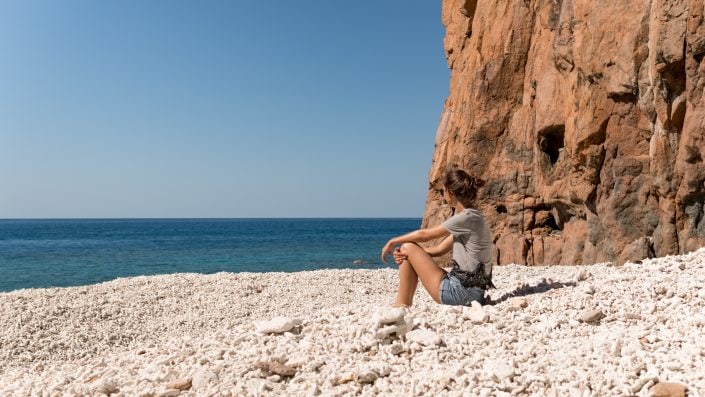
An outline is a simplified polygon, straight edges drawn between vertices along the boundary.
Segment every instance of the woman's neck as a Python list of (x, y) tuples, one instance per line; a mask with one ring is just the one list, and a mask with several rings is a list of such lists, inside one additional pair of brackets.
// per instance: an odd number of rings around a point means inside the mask
[(459, 201), (455, 206), (455, 213), (458, 213), (464, 211), (466, 209)]

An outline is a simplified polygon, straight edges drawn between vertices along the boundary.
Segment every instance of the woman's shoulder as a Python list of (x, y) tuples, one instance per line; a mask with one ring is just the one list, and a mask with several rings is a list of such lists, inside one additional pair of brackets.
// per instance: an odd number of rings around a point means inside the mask
[(445, 223), (450, 224), (459, 224), (468, 225), (481, 220), (484, 220), (484, 216), (480, 212), (476, 210), (471, 208), (467, 208), (455, 214), (447, 219)]
[(475, 227), (487, 224), (487, 220), (483, 213), (479, 210), (474, 208), (468, 208), (461, 212), (463, 215), (464, 221), (468, 224), (474, 225)]
[(485, 218), (482, 212), (477, 209), (473, 208), (467, 208), (460, 213), (461, 215), (462, 213), (465, 217), (472, 218), (478, 218), (483, 219)]

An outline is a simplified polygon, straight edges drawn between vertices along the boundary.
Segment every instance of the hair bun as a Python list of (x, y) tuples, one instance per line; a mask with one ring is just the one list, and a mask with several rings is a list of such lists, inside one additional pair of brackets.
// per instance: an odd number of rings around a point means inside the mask
[(485, 181), (470, 175), (468, 173), (461, 169), (454, 168), (447, 171), (443, 181), (444, 187), (467, 208), (472, 206), (477, 196), (477, 192), (478, 188), (484, 185)]

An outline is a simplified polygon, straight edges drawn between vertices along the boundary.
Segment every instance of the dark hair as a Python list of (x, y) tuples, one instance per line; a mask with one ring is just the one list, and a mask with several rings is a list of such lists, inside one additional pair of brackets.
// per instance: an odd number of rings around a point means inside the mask
[(474, 206), (477, 195), (478, 188), (484, 185), (484, 181), (470, 175), (462, 169), (452, 169), (446, 172), (443, 182), (444, 187), (459, 201), (467, 208)]

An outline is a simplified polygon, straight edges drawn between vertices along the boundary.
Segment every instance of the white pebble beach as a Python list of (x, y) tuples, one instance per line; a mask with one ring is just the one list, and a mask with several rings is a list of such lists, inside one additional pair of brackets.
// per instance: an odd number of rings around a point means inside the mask
[(255, 273), (181, 274), (125, 278), (90, 286), (21, 290), (0, 294), (0, 396), (203, 396), (286, 395), (493, 396), (530, 395), (564, 396), (649, 395), (656, 383), (675, 383), (685, 386), (689, 396), (705, 396), (705, 249), (685, 255), (645, 260), (639, 264), (535, 267), (512, 265), (495, 267), (493, 280), (498, 289), (489, 291), (493, 302), (479, 308), (436, 305), (423, 290), (418, 291), (412, 309), (391, 309), (397, 284), (396, 270), (326, 270), (290, 273)]

